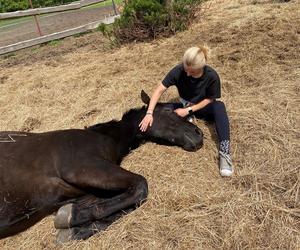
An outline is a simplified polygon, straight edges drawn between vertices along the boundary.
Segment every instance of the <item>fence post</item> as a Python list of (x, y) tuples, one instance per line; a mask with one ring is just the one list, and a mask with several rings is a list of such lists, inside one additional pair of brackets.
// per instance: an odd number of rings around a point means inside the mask
[[(34, 16), (35, 21), (38, 31), (39, 35), (42, 36), (41, 30), (39, 25), (38, 20), (35, 14)], [(33, 7), (32, 0), (28, 0), (31, 7), (33, 10)]]
[(114, 0), (112, 0), (112, 2), (114, 10), (114, 14), (117, 15), (118, 14), (116, 8), (116, 6)]

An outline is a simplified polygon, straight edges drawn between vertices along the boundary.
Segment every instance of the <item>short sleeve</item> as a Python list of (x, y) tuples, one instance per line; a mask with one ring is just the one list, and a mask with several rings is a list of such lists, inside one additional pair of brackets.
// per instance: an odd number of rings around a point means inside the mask
[(216, 99), (221, 97), (221, 93), (220, 80), (219, 76), (216, 74), (211, 81), (211, 82), (208, 86), (206, 92), (206, 96), (207, 98)]
[(178, 82), (180, 75), (181, 70), (180, 69), (180, 65), (178, 65), (174, 67), (165, 77), (162, 82), (163, 85), (167, 88), (173, 85), (176, 85)]

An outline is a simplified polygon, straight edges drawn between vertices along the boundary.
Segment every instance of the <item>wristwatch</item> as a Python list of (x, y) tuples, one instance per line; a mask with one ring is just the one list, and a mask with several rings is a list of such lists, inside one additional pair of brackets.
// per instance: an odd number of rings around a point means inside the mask
[(193, 111), (191, 107), (186, 108), (188, 109), (188, 113), (189, 115), (193, 114)]

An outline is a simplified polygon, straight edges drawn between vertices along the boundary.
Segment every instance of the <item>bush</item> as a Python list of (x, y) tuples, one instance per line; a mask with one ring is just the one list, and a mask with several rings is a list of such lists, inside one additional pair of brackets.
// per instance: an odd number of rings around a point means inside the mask
[[(20, 10), (25, 10), (30, 8), (30, 6), (28, 0), (13, 0), (15, 1), (9, 0), (0, 0), (0, 12), (10, 12)], [(65, 4), (72, 2), (74, 1), (72, 0), (32, 0), (32, 3), (34, 8), (43, 7), (53, 6)]]
[(204, 0), (174, 0), (173, 2), (169, 2), (156, 0), (128, 0), (125, 4), (124, 9), (122, 13), (121, 18), (117, 19), (113, 26), (113, 34), (119, 42), (119, 43), (135, 41), (143, 41), (163, 36), (168, 36), (182, 30), (187, 28), (193, 18), (195, 13), (199, 8), (200, 4)]
[(24, 0), (17, 0), (13, 1), (7, 0), (0, 0), (0, 12), (8, 12), (20, 10), (24, 10), (28, 8), (29, 8), (29, 6), (28, 1)]

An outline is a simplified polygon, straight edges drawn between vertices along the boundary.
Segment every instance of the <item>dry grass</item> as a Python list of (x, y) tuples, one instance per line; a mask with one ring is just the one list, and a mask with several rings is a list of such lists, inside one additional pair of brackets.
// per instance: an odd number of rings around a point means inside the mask
[[(44, 131), (67, 128), (76, 128), (120, 117), (126, 109), (142, 105), (138, 97), (141, 89), (151, 92), (173, 65), (177, 63), (185, 49), (190, 46), (205, 43), (213, 49), (210, 64), (218, 70), (222, 79), (222, 100), (226, 103), (231, 123), (232, 151), (236, 172), (232, 179), (224, 179), (219, 176), (217, 166), (217, 153), (214, 131), (201, 121), (196, 122), (205, 132), (205, 146), (196, 153), (185, 152), (181, 148), (161, 146), (148, 143), (131, 153), (122, 163), (122, 167), (141, 174), (147, 178), (150, 190), (149, 199), (143, 206), (118, 221), (107, 230), (85, 241), (66, 244), (61, 249), (300, 249), (300, 163), (299, 158), (300, 120), (299, 115), (300, 43), (300, 3), (296, 0), (285, 3), (281, 1), (218, 0), (207, 2), (196, 24), (189, 30), (168, 39), (164, 39), (151, 43), (134, 44), (111, 51), (103, 48), (91, 38), (91, 43), (70, 52), (32, 59), (28, 50), (0, 62), (0, 95), (1, 130), (23, 130)], [(0, 241), (0, 249), (59, 249), (54, 243), (55, 233), (53, 226), (53, 217), (49, 216), (26, 232)], [(168, 100), (176, 96), (176, 89), (171, 89), (162, 99)], [(90, 33), (86, 38), (96, 36)], [(39, 48), (41, 53), (46, 48)]]

